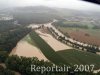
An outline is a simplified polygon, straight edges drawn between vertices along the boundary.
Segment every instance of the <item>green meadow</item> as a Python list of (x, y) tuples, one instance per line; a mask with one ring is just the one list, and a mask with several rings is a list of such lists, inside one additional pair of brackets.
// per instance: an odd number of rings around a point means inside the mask
[(78, 65), (82, 64), (85, 65), (89, 65), (94, 64), (95, 65), (95, 69), (96, 69), (100, 68), (100, 55), (98, 55), (88, 52), (81, 51), (73, 49), (67, 50), (63, 50), (56, 52), (54, 52), (56, 51), (52, 49), (39, 35), (34, 31), (33, 31), (27, 36), (30, 37), (31, 41), (31, 43), (34, 42), (37, 47), (40, 48), (40, 49), (42, 52), (47, 58), (48, 59), (52, 62), (56, 64), (64, 64), (72, 66), (76, 64)]

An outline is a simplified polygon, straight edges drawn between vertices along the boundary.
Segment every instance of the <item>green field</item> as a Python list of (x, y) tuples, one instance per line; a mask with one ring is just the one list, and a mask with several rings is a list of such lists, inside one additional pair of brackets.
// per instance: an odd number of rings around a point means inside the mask
[(34, 40), (32, 40), (29, 34), (21, 40), (26, 41), (30, 44), (37, 47), (37, 46)]
[(94, 64), (96, 69), (100, 69), (100, 55), (92, 54), (94, 53), (80, 51), (76, 50), (65, 50), (61, 51), (56, 52), (62, 57), (69, 63), (73, 65), (78, 64), (85, 64), (83, 65), (88, 64), (89, 65), (90, 64)]
[(94, 64), (96, 69), (100, 68), (100, 56), (89, 52), (85, 52), (76, 50), (64, 50), (56, 52), (40, 37), (37, 33), (33, 31), (34, 32), (31, 32), (29, 36), (30, 36), (32, 42), (36, 42), (34, 43), (36, 44), (39, 49), (40, 47), (40, 49), (45, 56), (52, 62), (56, 64), (64, 64), (74, 66), (72, 65), (79, 64), (89, 64), (87, 65), (92, 64)]
[(30, 33), (30, 35), (31, 39), (35, 42), (38, 47), (38, 49), (39, 47), (42, 52), (47, 58), (48, 59), (52, 62), (56, 64), (64, 64), (71, 65), (68, 63), (58, 54), (44, 41), (37, 33), (33, 31), (33, 32)]

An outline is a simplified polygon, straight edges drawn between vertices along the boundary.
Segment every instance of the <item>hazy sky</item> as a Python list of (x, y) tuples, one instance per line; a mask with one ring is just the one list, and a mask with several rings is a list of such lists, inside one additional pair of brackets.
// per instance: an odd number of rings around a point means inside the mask
[(42, 5), (46, 6), (55, 7), (68, 8), (75, 9), (88, 10), (97, 10), (98, 11), (99, 10), (100, 12), (100, 5), (98, 5), (86, 2), (78, 0), (0, 0), (0, 6), (4, 7), (8, 7), (9, 5), (9, 7), (16, 6), (31, 6)]

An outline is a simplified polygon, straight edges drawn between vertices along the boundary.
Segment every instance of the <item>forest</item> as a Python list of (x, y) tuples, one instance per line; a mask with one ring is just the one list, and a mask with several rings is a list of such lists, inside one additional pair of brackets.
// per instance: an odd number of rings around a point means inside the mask
[(16, 45), (18, 41), (19, 43), (20, 39), (21, 39), (29, 33), (31, 32), (31, 28), (24, 27), (22, 26), (18, 26), (13, 24), (13, 21), (0, 21), (0, 62), (4, 62), (4, 60), (7, 56), (12, 50)]

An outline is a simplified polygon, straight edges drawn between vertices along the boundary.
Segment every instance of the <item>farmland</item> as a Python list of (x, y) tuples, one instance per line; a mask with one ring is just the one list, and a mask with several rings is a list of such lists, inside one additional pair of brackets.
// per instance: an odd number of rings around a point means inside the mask
[[(42, 53), (39, 53), (43, 55), (42, 56), (38, 54), (36, 57), (39, 59), (41, 59), (46, 60), (42, 58), (46, 57), (49, 61), (53, 62), (51, 63), (60, 64), (64, 64), (72, 66), (76, 64), (79, 65), (81, 64), (86, 65), (94, 64), (95, 65), (95, 69), (99, 69), (100, 67), (100, 66), (97, 65), (100, 65), (100, 56), (89, 52), (80, 51), (75, 49), (71, 49), (57, 50), (54, 49), (53, 46), (54, 45), (52, 41), (51, 45), (50, 43), (47, 43), (51, 41), (50, 36), (52, 36), (48, 30), (44, 28), (42, 29), (40, 29), (34, 30), (30, 33), (23, 39), (22, 40), (22, 41), (26, 41), (30, 44), (31, 44), (31, 49), (28, 48), (30, 48), (30, 45), (29, 45), (25, 46), (25, 42), (21, 44), (20, 45), (20, 46), (22, 50), (18, 50), (21, 51), (18, 55), (17, 53), (18, 56), (21, 52), (22, 52), (22, 55), (24, 51), (24, 54), (27, 53), (26, 55), (30, 54), (31, 56), (33, 53), (33, 56), (36, 55), (36, 51), (38, 50), (34, 49), (36, 48), (32, 49), (34, 46), (38, 48), (40, 51), (37, 51)], [(38, 31), (42, 32), (40, 33), (36, 32)], [(26, 50), (30, 50), (26, 52), (25, 50)], [(53, 36), (52, 39), (55, 39)], [(49, 38), (50, 40), (48, 40), (46, 39)], [(31, 50), (31, 53), (29, 53), (30, 51)], [(61, 45), (60, 43), (59, 47)], [(73, 30), (75, 30), (74, 28)], [(55, 46), (56, 48), (56, 45)], [(27, 46), (27, 49), (26, 48)]]
[(36, 42), (35, 44), (34, 40), (31, 39), (29, 34), (26, 36), (21, 40), (26, 41), (30, 44), (37, 47)]
[[(70, 65), (71, 69), (68, 69), (68, 74), (64, 72), (60, 73), (55, 71), (55, 69), (53, 73), (49, 72), (45, 72), (42, 75), (70, 75), (69, 73), (74, 73), (73, 69), (75, 68), (74, 65), (94, 65), (94, 68), (93, 73), (99, 73), (93, 75), (100, 75), (100, 16), (98, 12), (94, 12), (90, 11), (91, 12), (77, 10), (79, 11), (63, 8), (57, 8), (59, 7), (54, 8), (42, 6), (25, 6), (23, 7), (18, 7), (6, 9), (2, 9), (0, 12), (0, 61), (0, 75), (6, 75), (4, 74), (14, 75), (14, 74), (10, 74), (10, 70), (11, 72), (12, 73), (14, 70), (15, 74), (17, 72), (21, 75), (41, 75), (39, 71), (38, 73), (30, 70), (31, 64), (38, 66), (42, 66), (51, 67), (56, 65), (60, 67), (60, 66), (65, 65), (69, 67)], [(82, 72), (82, 74), (78, 70), (77, 74), (75, 71), (75, 75), (92, 75), (92, 72), (88, 74), (86, 71), (86, 73)], [(3, 74), (1, 73), (4, 72)]]
[(52, 62), (58, 64), (62, 63), (65, 64), (69, 64), (67, 63), (66, 63), (64, 59), (60, 56), (47, 44), (37, 33), (33, 31), (33, 32), (30, 33), (30, 36), (32, 40), (34, 40), (38, 47), (38, 49), (39, 47), (42, 52), (47, 58), (48, 59)]
[(56, 51), (58, 51), (66, 49), (73, 49), (69, 46), (68, 46), (65, 44), (59, 41), (55, 38), (52, 36), (53, 35), (49, 33), (51, 32), (46, 29), (39, 29), (41, 30), (36, 30), (36, 31), (43, 40), (49, 45), (50, 45), (50, 47), (54, 49)]
[(99, 32), (100, 34), (100, 29), (93, 29), (93, 25), (90, 25), (90, 24), (86, 26), (84, 26), (85, 24), (84, 25), (80, 23), (80, 25), (78, 21), (78, 23), (76, 22), (74, 22), (70, 23), (72, 22), (68, 22), (64, 21), (66, 22), (60, 22), (59, 24), (59, 22), (56, 24), (55, 25), (60, 31), (71, 38), (80, 42), (86, 43), (92, 45), (100, 46), (100, 36)]
[(90, 34), (90, 35), (95, 37), (100, 38), (100, 29), (84, 29), (76, 28), (64, 27), (58, 26), (58, 30), (59, 28), (62, 32), (66, 33), (69, 32), (80, 31)]
[(95, 65), (95, 69), (96, 69), (100, 68), (100, 66), (97, 65), (100, 65), (99, 61), (100, 63), (100, 56), (93, 53), (81, 51), (73, 49), (69, 49), (57, 51), (55, 53), (54, 49), (53, 49), (40, 37), (37, 33), (33, 31), (34, 32), (31, 32), (30, 36), (32, 39), (33, 40), (34, 40), (38, 47), (47, 58), (54, 63), (58, 64), (59, 63), (63, 63), (68, 65), (69, 64), (72, 66), (76, 64), (80, 65), (81, 64), (85, 64), (83, 65), (89, 64), (87, 65), (91, 64), (94, 64)]
[[(68, 63), (72, 66), (76, 64), (80, 65), (81, 64), (85, 65), (88, 64), (89, 65), (90, 64), (94, 64), (95, 65), (95, 69), (99, 69), (100, 67), (100, 66), (97, 65), (100, 65), (99, 61), (100, 63), (100, 56), (93, 53), (81, 51), (73, 49), (69, 49), (57, 51), (55, 53), (55, 50), (50, 47), (47, 43), (47, 42), (44, 41), (37, 33), (33, 31), (32, 33), (31, 31), (30, 37), (37, 45), (38, 49), (39, 47), (40, 49), (45, 56), (51, 61), (58, 64), (59, 63), (64, 63), (64, 64)], [(33, 38), (36, 37), (38, 38)]]
[(100, 56), (89, 52), (85, 52), (72, 49), (70, 49), (68, 50), (58, 51), (57, 53), (61, 56), (69, 63), (73, 65), (78, 64), (94, 64), (96, 69), (99, 68), (100, 68)]
[(11, 51), (10, 56), (15, 55), (26, 57), (28, 58), (29, 57), (36, 57), (40, 60), (48, 61), (48, 60), (43, 54), (40, 49), (39, 49), (34, 41), (33, 42), (28, 34), (27, 36), (24, 36), (26, 37), (22, 39), (22, 40), (18, 42), (16, 47)]

